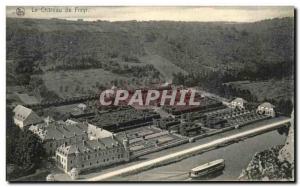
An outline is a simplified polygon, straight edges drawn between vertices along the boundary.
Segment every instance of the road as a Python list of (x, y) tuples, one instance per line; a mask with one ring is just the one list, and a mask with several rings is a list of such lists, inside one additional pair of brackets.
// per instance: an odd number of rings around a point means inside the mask
[[(152, 168), (144, 171), (132, 174), (119, 176), (120, 177), (114, 177), (108, 180), (119, 181), (185, 181), (189, 180), (193, 182), (194, 181), (237, 181), (243, 169), (247, 167), (249, 163), (252, 159), (254, 154), (271, 148), (272, 147), (284, 144), (286, 139), (286, 134), (280, 134), (277, 130), (273, 130), (268, 132), (251, 137), (245, 139), (235, 143), (231, 143), (225, 146), (198, 154), (189, 157), (176, 162), (161, 166)], [(193, 168), (206, 163), (220, 158), (224, 158), (226, 167), (220, 172), (208, 177), (190, 180), (188, 172)], [(180, 175), (178, 174), (183, 173)]]
[(241, 139), (246, 137), (253, 136), (259, 134), (276, 129), (291, 121), (285, 118), (274, 122), (264, 126), (254, 128), (244, 132), (239, 133), (218, 139), (199, 145), (173, 153), (157, 158), (153, 159), (133, 165), (117, 170), (86, 179), (83, 181), (96, 181), (107, 180), (111, 178), (123, 175), (141, 171), (164, 164), (180, 159), (191, 156), (191, 155), (206, 151), (233, 141)]

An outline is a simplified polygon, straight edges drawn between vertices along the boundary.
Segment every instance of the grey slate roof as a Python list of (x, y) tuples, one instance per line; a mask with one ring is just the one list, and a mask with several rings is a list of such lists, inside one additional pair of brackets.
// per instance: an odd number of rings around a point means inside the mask
[(104, 150), (113, 148), (114, 147), (119, 147), (123, 145), (117, 140), (110, 137), (106, 137), (108, 138), (103, 138), (95, 140), (82, 141), (76, 144), (70, 145), (66, 145), (68, 146), (63, 145), (58, 148), (58, 151), (63, 153), (67, 155), (78, 153), (96, 152)]
[(34, 127), (38, 129), (37, 135), (43, 140), (52, 140), (50, 139), (59, 140), (76, 136), (83, 135), (87, 133), (87, 128), (88, 128), (86, 124), (79, 123), (75, 124), (67, 124), (63, 122), (59, 123), (57, 122), (53, 122), (49, 124), (44, 123), (36, 125), (36, 127)]

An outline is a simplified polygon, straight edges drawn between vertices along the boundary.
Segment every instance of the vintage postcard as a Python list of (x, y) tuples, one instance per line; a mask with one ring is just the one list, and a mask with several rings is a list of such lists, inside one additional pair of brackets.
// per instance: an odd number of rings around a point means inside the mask
[(31, 182), (35, 181), (60, 182), (205, 182), (228, 181), (234, 182), (295, 181), (295, 149), (294, 124), (295, 86), (295, 9), (290, 6), (210, 6), (188, 6), (140, 7), (121, 6), (115, 7), (77, 6), (6, 6), (6, 180), (10, 182)]

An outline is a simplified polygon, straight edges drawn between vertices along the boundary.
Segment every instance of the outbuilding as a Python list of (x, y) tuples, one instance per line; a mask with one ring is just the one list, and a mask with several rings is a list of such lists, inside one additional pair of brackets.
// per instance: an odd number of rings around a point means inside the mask
[(265, 103), (260, 104), (257, 109), (257, 113), (266, 115), (270, 116), (275, 117), (275, 109), (274, 111), (275, 106), (268, 102), (263, 102)]
[(230, 102), (229, 108), (230, 107), (231, 108), (235, 108), (244, 109), (245, 107), (245, 105), (244, 104), (248, 102), (242, 98), (236, 98), (234, 99)]
[(42, 118), (41, 118), (32, 110), (21, 105), (17, 105), (14, 109), (13, 111), (14, 113), (14, 118), (13, 116), (14, 122), (14, 123), (22, 129), (25, 127), (32, 125), (34, 125), (43, 122)]

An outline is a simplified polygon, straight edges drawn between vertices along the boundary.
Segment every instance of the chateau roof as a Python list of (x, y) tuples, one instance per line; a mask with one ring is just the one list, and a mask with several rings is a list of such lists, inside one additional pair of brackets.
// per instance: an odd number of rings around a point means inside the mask
[(59, 123), (57, 122), (53, 122), (49, 124), (47, 124), (45, 123), (36, 125), (36, 126), (31, 128), (31, 130), (35, 131), (36, 134), (43, 140), (50, 140), (54, 139), (55, 140), (59, 140), (85, 134), (87, 133), (87, 125), (86, 125), (82, 123), (71, 124), (67, 124), (63, 122)]
[(81, 141), (76, 144), (70, 145), (62, 145), (56, 150), (66, 155), (83, 153), (92, 152), (96, 152), (121, 146), (121, 145), (117, 139), (110, 137), (106, 137), (108, 138), (103, 138), (94, 140), (90, 140), (86, 141), (85, 140)]

